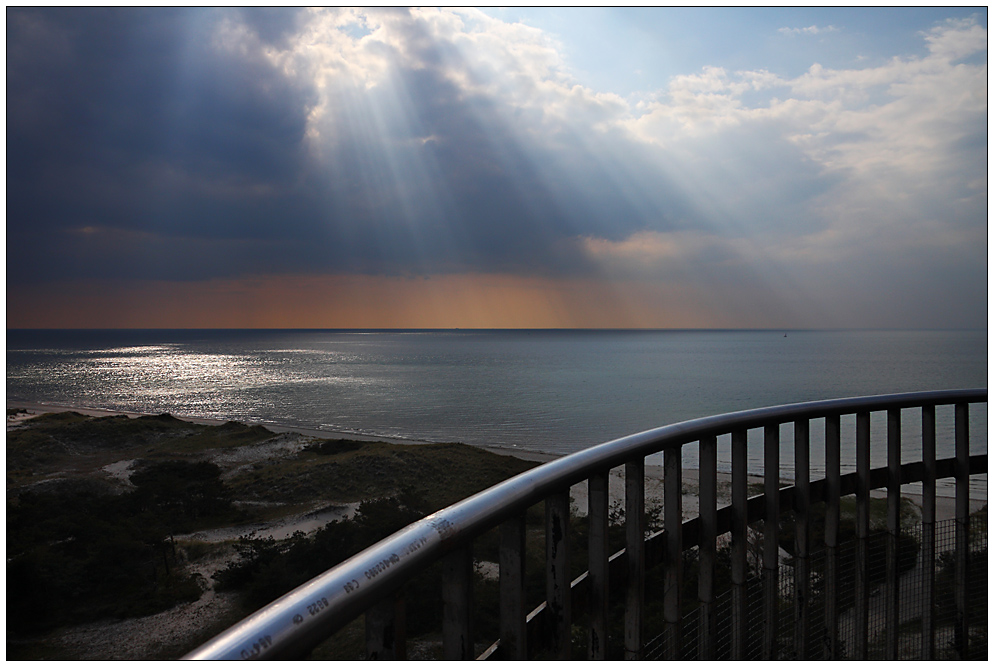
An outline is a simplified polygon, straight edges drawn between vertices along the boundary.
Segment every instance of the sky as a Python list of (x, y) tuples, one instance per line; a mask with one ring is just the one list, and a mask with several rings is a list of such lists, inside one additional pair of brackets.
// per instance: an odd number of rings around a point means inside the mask
[(971, 8), (895, 8), (373, 9), (7, 8), (7, 328), (987, 328), (987, 8)]

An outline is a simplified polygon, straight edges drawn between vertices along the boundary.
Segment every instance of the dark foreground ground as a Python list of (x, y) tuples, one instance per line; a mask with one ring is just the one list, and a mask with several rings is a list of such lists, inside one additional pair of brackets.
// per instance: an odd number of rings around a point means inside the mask
[[(266, 603), (415, 520), (549, 459), (545, 454), (521, 452), (513, 456), (459, 444), (411, 444), (343, 439), (235, 423), (196, 423), (167, 415), (147, 416), (68, 411), (37, 413), (46, 407), (7, 407), (7, 656), (11, 659), (171, 659), (181, 656)], [(438, 657), (439, 573), (431, 568), (406, 588), (410, 658)], [(483, 637), (496, 634), (496, 535), (489, 535), (475, 541), (475, 626)], [(530, 565), (529, 604), (538, 604), (543, 590), (543, 517), (538, 505), (527, 514)], [(317, 648), (313, 658), (356, 659), (363, 656), (363, 626), (361, 617)], [(573, 487), (574, 570), (585, 564), (585, 484)], [(651, 527), (660, 516), (661, 469), (646, 466), (647, 518)], [(696, 471), (686, 470), (683, 503), (686, 516), (696, 515)], [(623, 496), (623, 477), (612, 474), (609, 486), (617, 509)], [(623, 513), (616, 509), (612, 537), (621, 546)], [(952, 517), (952, 499), (939, 499), (938, 519)], [(904, 507), (909, 525), (918, 522), (917, 509), (911, 501)], [(719, 503), (727, 502), (728, 484), (724, 477), (719, 483)], [(762, 479), (750, 478), (750, 489), (762, 492)]]
[[(36, 415), (8, 407), (7, 456), (7, 658), (175, 659), (248, 613), (408, 523), (537, 464), (460, 444), (406, 444), (321, 438), (232, 422), (214, 425), (193, 423), (168, 416), (91, 416), (69, 411)], [(354, 659), (362, 652), (359, 634), (317, 655)]]

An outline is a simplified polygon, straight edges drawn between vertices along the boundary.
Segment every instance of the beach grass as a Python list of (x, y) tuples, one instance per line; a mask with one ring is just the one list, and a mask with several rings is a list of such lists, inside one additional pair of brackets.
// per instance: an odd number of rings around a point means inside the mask
[[(328, 507), (379, 499), (395, 503), (416, 519), (539, 464), (461, 444), (409, 444), (318, 438), (237, 423), (197, 424), (167, 415), (131, 417), (121, 415), (95, 416), (66, 411), (46, 413), (7, 425), (8, 560), (56, 592), (77, 589), (69, 579), (92, 580), (87, 573), (104, 566), (92, 556), (111, 547), (109, 540), (132, 549), (138, 558), (132, 583), (139, 584), (147, 568), (146, 592), (135, 598), (135, 587), (120, 587), (122, 600), (114, 600), (114, 587), (101, 587), (93, 601), (74, 600), (72, 609), (65, 606), (34, 624), (8, 625), (8, 655), (21, 658), (177, 658), (224, 625), (211, 622), (193, 629), (180, 644), (151, 640), (151, 635), (176, 636), (175, 629), (159, 626), (187, 622), (176, 615), (192, 600), (190, 586), (197, 575), (209, 578), (237, 558), (230, 542), (210, 543), (191, 538), (172, 539), (180, 532), (275, 521)], [(181, 487), (197, 470), (220, 500), (217, 508), (196, 511), (178, 523), (170, 493), (188, 495)], [(144, 653), (120, 654), (120, 642), (110, 639), (134, 624), (136, 635), (150, 634)], [(76, 556), (65, 546), (80, 543), (71, 533), (85, 527), (89, 517), (98, 522), (86, 532), (93, 554)], [(218, 611), (228, 624), (248, 609), (243, 603)], [(73, 512), (54, 511), (42, 516), (44, 508), (73, 508)], [(46, 583), (49, 571), (60, 576)], [(78, 625), (83, 618), (97, 623)]]
[(22, 422), (20, 427), (7, 431), (7, 490), (38, 482), (47, 477), (94, 474), (107, 465), (120, 460), (135, 458), (193, 458), (207, 451), (240, 447), (271, 439), (275, 434), (261, 426), (250, 426), (234, 422), (216, 426), (196, 424), (166, 414), (133, 418), (122, 415), (94, 417), (68, 411), (42, 414)]
[(343, 503), (393, 496), (403, 496), (408, 505), (426, 513), (434, 511), (535, 466), (535, 462), (497, 455), (462, 443), (401, 445), (391, 443), (351, 441), (353, 446), (333, 454), (320, 454), (312, 450), (303, 450), (297, 458), (266, 461), (228, 481), (237, 498), (248, 500), (303, 502), (319, 500)]

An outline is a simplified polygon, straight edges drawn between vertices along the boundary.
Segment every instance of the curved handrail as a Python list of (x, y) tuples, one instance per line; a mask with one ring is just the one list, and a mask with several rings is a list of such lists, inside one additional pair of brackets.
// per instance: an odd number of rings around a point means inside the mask
[(264, 607), (184, 657), (190, 659), (288, 658), (305, 653), (360, 613), (388, 596), (405, 582), (440, 557), (555, 492), (566, 489), (598, 471), (613, 468), (634, 459), (715, 435), (802, 419), (925, 406), (986, 402), (987, 389), (969, 389), (906, 393), (824, 400), (747, 410), (685, 421), (616, 439), (552, 461), (500, 483), (418, 521), (375, 544)]
[[(654, 565), (661, 561), (665, 530), (659, 530), (647, 536), (645, 540), (647, 567)], [(696, 545), (701, 531), (701, 521), (698, 516), (684, 521), (681, 526), (682, 544)], [(902, 485), (923, 481), (924, 475), (921, 462), (904, 463), (900, 468)], [(763, 503), (766, 493), (748, 498), (746, 514), (748, 523), (763, 520), (765, 507)], [(716, 531), (719, 535), (730, 531), (732, 506), (726, 506), (716, 511)], [(625, 576), (626, 563), (622, 559), (627, 549), (623, 547), (610, 556), (609, 562), (612, 568), (612, 578)], [(936, 460), (936, 478), (951, 477), (955, 474), (956, 457)], [(840, 490), (842, 496), (856, 493), (858, 475), (854, 472), (839, 476)], [(870, 488), (881, 488), (886, 486), (888, 467), (879, 467), (869, 470)], [(987, 473), (988, 456), (983, 454), (969, 456), (969, 474)], [(795, 486), (783, 486), (775, 492), (782, 507), (791, 507), (797, 490)], [(826, 499), (826, 479), (810, 483), (810, 502), (815, 503)], [(589, 581), (589, 572), (584, 572), (570, 582), (571, 595), (583, 594)], [(528, 623), (538, 618), (545, 612), (547, 606), (544, 600), (528, 613)], [(497, 640), (481, 654), (480, 659), (486, 659), (493, 655), (501, 642)]]

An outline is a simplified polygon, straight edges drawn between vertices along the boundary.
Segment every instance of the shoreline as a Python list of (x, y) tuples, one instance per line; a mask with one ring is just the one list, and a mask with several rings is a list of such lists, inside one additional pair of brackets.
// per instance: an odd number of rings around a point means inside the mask
[[(337, 438), (371, 442), (386, 442), (392, 444), (439, 444), (434, 441), (411, 438), (403, 438), (373, 435), (326, 429), (318, 429), (254, 420), (229, 420), (181, 415), (169, 413), (176, 419), (202, 425), (222, 425), (230, 421), (236, 421), (251, 426), (259, 425), (275, 433), (294, 433), (311, 437), (333, 439)], [(134, 418), (159, 414), (119, 410), (104, 408), (55, 404), (15, 399), (8, 399), (5, 406), (9, 409), (23, 409), (34, 412), (32, 416), (45, 413), (70, 412), (96, 417), (118, 416), (122, 415)], [(536, 450), (496, 445), (467, 445), (497, 454), (514, 456), (523, 460), (545, 462), (559, 458), (565, 455)], [(8, 418), (8, 428), (19, 421), (13, 422)]]
[[(16, 428), (21, 421), (39, 414), (70, 411), (94, 417), (123, 416), (135, 418), (154, 414), (92, 407), (75, 406), (9, 399), (6, 403), (8, 409), (23, 409), (30, 413), (24, 416), (7, 416), (7, 429)], [(348, 432), (305, 428), (259, 421), (246, 420), (239, 422), (249, 425), (260, 425), (275, 433), (292, 433), (310, 437), (331, 439), (338, 438), (360, 441), (416, 445), (434, 443), (424, 440), (383, 437)], [(467, 445), (492, 453), (540, 463), (552, 461), (565, 455), (513, 447), (490, 445)], [(698, 505), (699, 470), (695, 468), (683, 468), (682, 475), (684, 483), (683, 498), (683, 511), (685, 519), (696, 516)], [(646, 503), (655, 502), (661, 506), (663, 496), (662, 465), (645, 464), (645, 485)], [(615, 467), (609, 477), (609, 498), (612, 503), (624, 503), (624, 476), (622, 467)], [(936, 520), (955, 518), (955, 497), (936, 495)], [(587, 512), (587, 483), (582, 481), (571, 488), (571, 496), (578, 512), (584, 516)], [(719, 506), (730, 503), (731, 473), (719, 471), (717, 495)], [(203, 425), (222, 425), (229, 420), (176, 415), (171, 415), (177, 419)], [(902, 497), (907, 497), (920, 508), (922, 504), (921, 493), (902, 491)], [(970, 512), (976, 511), (987, 505), (987, 499), (970, 499)], [(749, 475), (746, 480), (750, 486), (763, 483), (763, 476)], [(886, 489), (873, 489), (870, 496), (878, 498), (886, 497)], [(792, 479), (782, 478), (781, 485), (794, 483)]]
[[(259, 425), (275, 433), (293, 433), (316, 438), (343, 439), (370, 442), (383, 442), (402, 445), (441, 444), (435, 441), (412, 438), (399, 438), (325, 429), (316, 429), (256, 420), (228, 420), (181, 415), (169, 413), (173, 418), (201, 425), (222, 425), (230, 421), (235, 421), (251, 426)], [(134, 418), (159, 414), (119, 410), (95, 407), (64, 405), (14, 399), (7, 399), (6, 404), (7, 409), (23, 409), (33, 412), (32, 416), (45, 413), (72, 412), (94, 417), (123, 416)], [(500, 455), (512, 456), (524, 460), (544, 463), (559, 458), (565, 455), (545, 451), (495, 445), (466, 445)], [(24, 418), (12, 420), (9, 416), (7, 422), (8, 428), (15, 426)]]
[[(235, 421), (251, 426), (260, 425), (276, 433), (295, 433), (315, 437), (336, 437), (366, 441), (377, 441), (395, 444), (433, 444), (429, 441), (404, 438), (393, 438), (339, 431), (307, 428), (255, 420), (230, 420), (191, 416), (168, 413), (173, 417), (180, 420), (201, 425), (222, 425), (230, 421)], [(118, 416), (122, 415), (134, 418), (145, 416), (155, 416), (162, 413), (147, 413), (96, 407), (69, 405), (11, 399), (7, 399), (6, 404), (8, 409), (25, 409), (40, 414), (44, 413), (73, 412), (95, 417)]]

